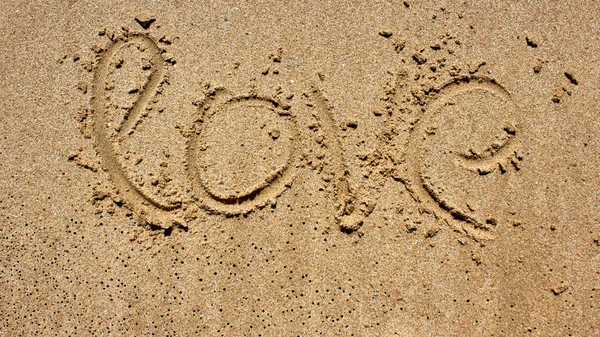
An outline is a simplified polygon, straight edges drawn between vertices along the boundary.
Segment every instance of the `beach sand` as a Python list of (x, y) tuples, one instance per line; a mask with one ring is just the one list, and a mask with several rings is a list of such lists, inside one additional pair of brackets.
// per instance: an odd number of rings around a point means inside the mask
[(600, 5), (597, 1), (557, 2), (438, 1), (360, 2), (100, 2), (72, 0), (52, 3), (3, 1), (0, 30), (0, 336), (590, 336), (600, 335), (600, 115)]

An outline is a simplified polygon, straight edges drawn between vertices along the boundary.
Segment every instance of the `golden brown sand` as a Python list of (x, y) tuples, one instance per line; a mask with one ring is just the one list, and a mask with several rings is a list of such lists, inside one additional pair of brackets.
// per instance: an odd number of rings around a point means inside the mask
[(54, 3), (4, 1), (0, 24), (0, 310), (0, 336), (600, 336), (600, 141), (600, 4), (596, 2), (359, 2), (90, 2), (74, 0)]

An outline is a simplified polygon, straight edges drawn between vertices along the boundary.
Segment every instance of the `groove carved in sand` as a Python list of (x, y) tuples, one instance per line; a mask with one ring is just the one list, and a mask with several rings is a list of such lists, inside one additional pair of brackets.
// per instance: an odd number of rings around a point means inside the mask
[(516, 153), (516, 131), (513, 127), (509, 126), (502, 129), (505, 132), (500, 143), (493, 144), (481, 152), (471, 152), (463, 154), (458, 154), (455, 159), (456, 163), (464, 168), (478, 173), (482, 175), (488, 174), (498, 169), (504, 172), (509, 161), (513, 161)]
[[(438, 183), (425, 173), (426, 165), (426, 153), (439, 153), (427, 148), (425, 143), (437, 133), (432, 121), (437, 117), (447, 108), (454, 106), (460, 97), (473, 98), (468, 95), (478, 95), (487, 99), (496, 101), (507, 107), (511, 116), (517, 116), (519, 111), (508, 93), (503, 87), (491, 80), (480, 78), (466, 78), (451, 83), (441, 88), (436, 99), (427, 106), (424, 114), (412, 129), (408, 143), (406, 156), (408, 179), (408, 188), (413, 197), (436, 215), (443, 218), (450, 226), (477, 240), (484, 239), (492, 239), (494, 235), (495, 223), (486, 219), (482, 220), (479, 215), (458, 206), (460, 201), (440, 187)], [(518, 153), (518, 129), (512, 124), (504, 124), (501, 136), (497, 137), (495, 142), (482, 150), (470, 150), (464, 153), (452, 154), (455, 169), (465, 169), (473, 172), (471, 180), (486, 175), (498, 170), (503, 174), (511, 164), (518, 171), (518, 162), (522, 159)], [(487, 111), (491, 116), (495, 116), (495, 111)], [(468, 104), (463, 104), (465, 109), (469, 109)], [(436, 157), (435, 162), (444, 158)], [(485, 193), (494, 193), (491, 191), (481, 191)], [(458, 132), (462, 130), (455, 130), (451, 132)]]
[(331, 165), (334, 175), (334, 192), (338, 209), (336, 213), (336, 219), (340, 225), (341, 230), (348, 233), (354, 232), (360, 228), (364, 221), (365, 215), (356, 208), (356, 201), (349, 184), (349, 173), (347, 169), (339, 136), (336, 123), (332, 113), (332, 108), (329, 102), (323, 95), (319, 89), (313, 89), (312, 95), (314, 99), (316, 110), (316, 117), (322, 125), (327, 139), (330, 156), (327, 165)]
[[(292, 184), (298, 169), (298, 152), (296, 146), (298, 138), (296, 122), (290, 112), (282, 109), (277, 102), (267, 98), (253, 96), (243, 97), (235, 97), (224, 89), (219, 89), (207, 95), (207, 99), (200, 105), (200, 116), (188, 141), (188, 176), (191, 183), (194, 196), (203, 207), (209, 210), (228, 215), (243, 214), (272, 202)], [(247, 132), (250, 137), (244, 137)]]
[[(146, 194), (132, 182), (124, 167), (119, 161), (115, 148), (132, 129), (139, 120), (149, 101), (155, 94), (164, 74), (164, 61), (160, 50), (151, 38), (140, 35), (130, 35), (118, 39), (101, 54), (94, 74), (92, 103), (93, 109), (93, 128), (97, 150), (101, 157), (105, 168), (118, 191), (139, 210), (143, 212), (164, 215), (181, 207), (181, 204), (165, 204)], [(111, 62), (117, 51), (131, 43), (139, 43), (151, 54), (151, 73), (147, 81), (141, 90), (137, 99), (124, 117), (122, 122), (117, 128), (117, 135), (111, 137), (108, 132), (108, 113), (109, 103), (107, 99), (108, 81), (110, 70)]]

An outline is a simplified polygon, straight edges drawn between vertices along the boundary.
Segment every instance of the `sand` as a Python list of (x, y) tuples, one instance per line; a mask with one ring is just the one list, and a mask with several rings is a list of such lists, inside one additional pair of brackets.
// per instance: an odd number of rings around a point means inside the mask
[(0, 314), (0, 336), (600, 336), (600, 142), (600, 6), (596, 1), (530, 2), (281, 2), (73, 2), (3, 2), (0, 24)]

